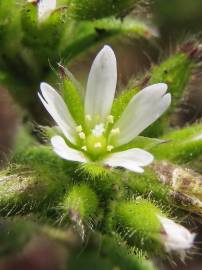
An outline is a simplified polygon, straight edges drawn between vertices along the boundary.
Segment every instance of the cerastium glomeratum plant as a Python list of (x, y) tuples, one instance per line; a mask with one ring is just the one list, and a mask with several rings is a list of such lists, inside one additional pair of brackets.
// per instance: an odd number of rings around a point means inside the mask
[[(189, 87), (200, 66), (200, 44), (194, 40), (179, 46), (173, 54), (138, 78), (132, 78), (125, 89), (119, 94), (115, 93), (117, 86), (117, 62), (112, 46), (106, 45), (99, 51), (92, 64), (85, 89), (80, 84), (60, 60), (70, 61), (96, 43), (118, 35), (150, 39), (154, 33), (152, 27), (127, 16), (139, 1), (127, 0), (114, 2), (109, 0), (103, 5), (103, 1), (73, 0), (66, 1), (34, 0), (20, 1), (17, 7), (15, 1), (0, 2), (0, 30), (5, 28), (7, 34), (0, 33), (2, 42), (0, 53), (0, 80), (21, 107), (28, 112), (28, 117), (35, 120), (39, 134), (32, 131), (22, 122), (16, 136), (16, 142), (11, 153), (10, 162), (0, 171), (0, 213), (2, 218), (0, 238), (0, 255), (12, 254), (25, 249), (34, 237), (44, 237), (63, 247), (68, 260), (63, 269), (85, 269), (93, 262), (102, 269), (128, 269), (147, 270), (158, 269), (152, 262), (154, 257), (161, 259), (178, 257), (183, 261), (194, 252), (197, 230), (192, 228), (193, 216), (197, 221), (202, 215), (202, 204), (201, 200), (202, 182), (200, 157), (202, 146), (202, 124), (199, 122), (177, 129), (172, 122), (185, 91), (189, 94)], [(49, 114), (53, 121), (53, 126), (41, 125)], [(51, 69), (52, 65), (58, 76), (58, 85), (54, 82), (55, 78)], [(85, 258), (85, 266), (76, 264)], [(39, 110), (41, 104), (45, 107), (44, 111)], [(9, 15), (7, 19), (3, 15), (6, 11)]]

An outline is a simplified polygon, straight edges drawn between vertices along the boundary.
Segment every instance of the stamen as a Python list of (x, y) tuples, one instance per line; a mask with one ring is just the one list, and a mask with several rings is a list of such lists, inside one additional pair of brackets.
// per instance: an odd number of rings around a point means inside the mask
[(101, 148), (102, 146), (103, 145), (99, 142), (98, 142), (94, 144), (94, 147), (97, 148)]
[(105, 124), (101, 123), (97, 125), (93, 128), (95, 129), (92, 129), (92, 134), (96, 137), (102, 136), (105, 130), (104, 125)]
[(111, 132), (112, 135), (116, 135), (120, 133), (120, 129), (118, 128), (114, 128), (116, 129), (112, 129)]
[(86, 137), (84, 132), (80, 132), (79, 135), (79, 136), (81, 139), (85, 139)]
[(114, 116), (113, 115), (109, 115), (107, 118), (108, 123), (109, 123), (113, 124), (114, 122)]
[(81, 149), (85, 151), (87, 151), (87, 146), (83, 146)]
[(107, 146), (107, 151), (110, 152), (113, 150), (114, 146), (110, 145)]
[(76, 131), (79, 132), (81, 132), (83, 128), (82, 127), (81, 125), (80, 125), (76, 127)]

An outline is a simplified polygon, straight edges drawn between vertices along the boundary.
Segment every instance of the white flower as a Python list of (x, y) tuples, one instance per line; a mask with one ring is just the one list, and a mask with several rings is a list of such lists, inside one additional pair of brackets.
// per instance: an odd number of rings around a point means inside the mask
[(153, 156), (143, 149), (135, 148), (123, 151), (118, 151), (117, 147), (122, 146), (128, 143), (132, 140), (164, 113), (170, 104), (171, 100), (171, 95), (166, 93), (167, 89), (167, 85), (163, 83), (155, 84), (145, 88), (132, 98), (125, 110), (118, 120), (114, 122), (114, 118), (111, 114), (111, 110), (114, 98), (117, 80), (117, 71), (116, 58), (112, 49), (108, 46), (104, 46), (95, 59), (92, 65), (87, 83), (87, 87), (84, 105), (85, 117), (85, 122), (84, 126), (76, 124), (65, 103), (62, 98), (51, 86), (46, 83), (41, 83), (41, 94), (39, 96), (44, 106), (51, 115), (61, 130), (64, 135), (64, 138), (60, 136), (54, 136), (51, 141), (54, 151), (63, 159), (81, 162), (88, 162), (95, 161), (111, 167), (122, 167), (140, 173), (144, 171), (142, 167), (150, 164), (153, 160)]
[(183, 252), (186, 250), (190, 249), (193, 245), (194, 239), (196, 235), (184, 227), (165, 217), (158, 215), (158, 219), (159, 219), (163, 227), (163, 241), (167, 252), (173, 251), (177, 251), (179, 253), (183, 256)]
[(47, 19), (52, 12), (56, 9), (56, 0), (26, 0), (30, 3), (37, 3), (38, 7), (38, 20), (41, 22)]

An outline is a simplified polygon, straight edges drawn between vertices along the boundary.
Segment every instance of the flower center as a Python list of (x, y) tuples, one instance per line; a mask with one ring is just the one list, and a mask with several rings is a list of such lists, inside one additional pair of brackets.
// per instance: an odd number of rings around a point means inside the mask
[(105, 128), (103, 123), (102, 123), (95, 125), (96, 126), (92, 129), (92, 133), (95, 137), (99, 137), (102, 136), (105, 131)]
[(79, 141), (80, 149), (84, 152), (94, 160), (100, 159), (99, 158), (99, 157), (111, 152), (114, 148), (114, 146), (113, 142), (117, 134), (118, 135), (120, 131), (118, 128), (113, 129), (114, 117), (111, 115), (107, 116), (106, 123), (100, 123), (96, 120), (97, 123), (93, 125), (93, 120), (91, 116), (90, 115), (86, 115), (86, 127), (85, 131), (81, 125), (80, 125), (76, 127), (76, 131), (78, 135)]
[(94, 157), (98, 157), (100, 155), (104, 154), (107, 150), (107, 141), (105, 137), (103, 136), (95, 136), (92, 134), (88, 136), (86, 140), (87, 152)]

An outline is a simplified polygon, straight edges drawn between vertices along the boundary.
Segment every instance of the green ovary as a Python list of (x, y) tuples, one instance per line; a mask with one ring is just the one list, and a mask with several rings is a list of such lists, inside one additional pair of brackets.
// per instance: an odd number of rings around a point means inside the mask
[(104, 136), (100, 136), (98, 137), (93, 135), (89, 135), (86, 139), (86, 141), (87, 153), (94, 158), (94, 159), (99, 157), (99, 156), (104, 154), (107, 153), (107, 141), (105, 137)]
[(113, 129), (109, 128), (109, 123), (111, 123), (113, 119), (112, 120), (110, 119), (114, 117), (112, 116), (111, 116), (107, 123), (98, 123), (93, 125), (90, 123), (92, 120), (89, 115), (88, 118), (89, 116), (88, 122), (84, 128), (80, 125), (76, 127), (77, 137), (77, 144), (80, 150), (81, 151), (93, 161), (99, 160), (100, 159), (104, 156), (108, 154), (114, 149), (114, 145), (113, 143), (116, 136), (119, 132), (119, 128)]

